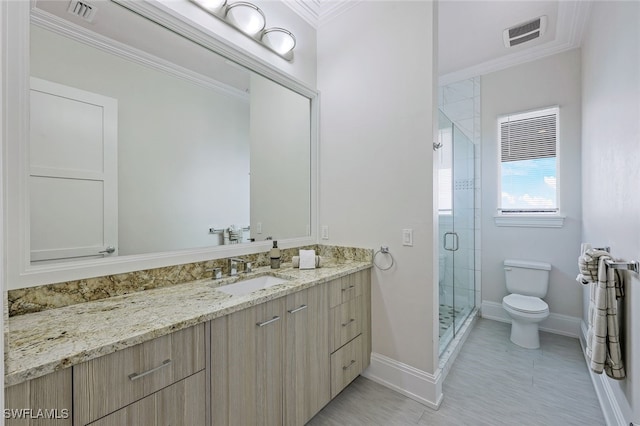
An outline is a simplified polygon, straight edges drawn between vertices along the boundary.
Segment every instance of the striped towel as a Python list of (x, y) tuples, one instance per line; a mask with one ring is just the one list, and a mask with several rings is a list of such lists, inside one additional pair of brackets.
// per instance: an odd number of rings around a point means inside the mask
[(610, 255), (607, 251), (595, 249), (588, 249), (579, 257), (578, 264), (580, 273), (577, 278), (578, 281), (583, 284), (587, 284), (598, 280), (598, 276), (599, 260), (601, 256), (606, 256), (610, 258)]
[(605, 371), (608, 376), (614, 379), (622, 379), (626, 376), (623, 364), (619, 338), (618, 311), (617, 307), (618, 299), (624, 296), (624, 285), (622, 272), (609, 268), (604, 261), (611, 258), (607, 252), (589, 250), (580, 258), (588, 256), (593, 258), (586, 262), (584, 269), (580, 264), (580, 271), (583, 277), (592, 276), (592, 262), (597, 259), (598, 264), (596, 280), (589, 280), (590, 289), (589, 322), (586, 353), (590, 367), (593, 371), (600, 374)]

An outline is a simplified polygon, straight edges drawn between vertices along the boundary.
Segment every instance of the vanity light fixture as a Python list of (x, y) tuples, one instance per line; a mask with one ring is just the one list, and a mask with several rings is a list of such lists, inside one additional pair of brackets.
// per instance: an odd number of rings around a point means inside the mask
[(296, 44), (296, 40), (293, 34), (289, 31), (285, 29), (277, 27), (265, 29), (266, 25), (266, 18), (262, 10), (254, 4), (243, 1), (229, 3), (225, 0), (190, 0), (202, 9), (251, 38), (255, 41), (287, 60), (291, 61), (293, 58), (293, 50)]
[(251, 3), (245, 2), (236, 2), (229, 5), (226, 11), (226, 20), (241, 31), (249, 35), (253, 36), (265, 29), (266, 23), (266, 19), (261, 9)]
[(292, 51), (296, 44), (296, 40), (293, 34), (289, 31), (283, 28), (273, 27), (263, 31), (261, 41), (277, 53), (283, 55)]

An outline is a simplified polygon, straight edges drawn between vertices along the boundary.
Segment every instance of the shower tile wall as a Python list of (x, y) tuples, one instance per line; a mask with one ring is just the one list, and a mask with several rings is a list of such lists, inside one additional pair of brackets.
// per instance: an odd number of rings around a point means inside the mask
[[(480, 93), (481, 83), (480, 76), (439, 87), (439, 107), (474, 144), (474, 152), (468, 154), (473, 156), (475, 166), (473, 171), (469, 170), (467, 175), (454, 181), (454, 199), (456, 203), (456, 209), (474, 208), (473, 215), (460, 214), (461, 217), (474, 217), (473, 223), (460, 223), (457, 215), (456, 230), (460, 235), (461, 245), (459, 250), (468, 250), (469, 256), (456, 256), (456, 298), (459, 302), (462, 297), (475, 297), (475, 306), (480, 306), (481, 275), (480, 271), (481, 259), (480, 219), (481, 197), (481, 110)], [(453, 306), (453, 290), (449, 287), (440, 290), (441, 303)], [(470, 277), (475, 277), (475, 295), (471, 288), (467, 295), (461, 295), (459, 291), (462, 285), (470, 282)], [(444, 229), (451, 226), (451, 217), (440, 216), (440, 241), (442, 241)], [(468, 206), (468, 199), (461, 191), (474, 191), (475, 206)], [(446, 256), (446, 262), (452, 262), (452, 252), (443, 251)], [(474, 247), (465, 246), (461, 241), (474, 241)], [(468, 158), (459, 158), (456, 167), (460, 167)], [(470, 233), (475, 234), (473, 239), (463, 237)], [(442, 282), (450, 283), (450, 279)]]

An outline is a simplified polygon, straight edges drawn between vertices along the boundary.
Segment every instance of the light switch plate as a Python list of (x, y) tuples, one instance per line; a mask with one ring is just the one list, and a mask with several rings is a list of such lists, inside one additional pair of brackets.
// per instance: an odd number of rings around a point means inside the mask
[(403, 229), (402, 232), (402, 245), (405, 246), (413, 246), (413, 230), (411, 229)]
[(256, 227), (256, 233), (258, 234), (262, 234), (262, 224), (261, 222), (257, 222)]

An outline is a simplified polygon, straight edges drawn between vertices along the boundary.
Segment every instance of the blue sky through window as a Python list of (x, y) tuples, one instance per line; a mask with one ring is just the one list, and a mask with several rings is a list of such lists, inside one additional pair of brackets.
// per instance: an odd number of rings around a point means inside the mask
[(552, 210), (557, 208), (556, 192), (556, 157), (544, 158), (505, 162), (501, 162), (502, 202), (501, 209), (506, 210)]

